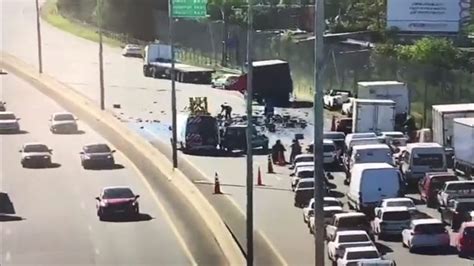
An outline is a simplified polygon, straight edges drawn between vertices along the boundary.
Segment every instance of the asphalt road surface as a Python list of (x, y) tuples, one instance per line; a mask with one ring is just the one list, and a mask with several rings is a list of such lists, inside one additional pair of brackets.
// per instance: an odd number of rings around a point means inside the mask
[[(83, 144), (106, 141), (84, 123), (79, 122), (80, 133), (71, 135), (53, 135), (49, 130), (48, 119), (51, 113), (64, 110), (60, 106), (23, 81), (10, 74), (1, 78), (1, 99), (7, 101), (8, 110), (15, 112), (20, 119), (21, 134), (0, 134), (1, 163), (0, 168), (0, 196), (2, 212), (10, 215), (0, 215), (1, 253), (1, 265), (159, 265), (188, 265), (194, 262), (167, 216), (158, 199), (153, 196), (144, 180), (128, 160), (118, 151), (116, 155), (116, 168), (107, 170), (84, 170), (81, 166), (78, 154)], [(123, 219), (101, 222), (96, 215), (95, 198), (104, 186), (128, 185), (140, 196), (141, 214), (138, 219)], [(25, 142), (43, 142), (53, 149), (53, 167), (46, 169), (29, 169), (21, 167), (19, 150)]]
[[(170, 82), (166, 80), (143, 78), (141, 59), (121, 58), (120, 49), (105, 47), (104, 55), (105, 61), (106, 107), (111, 108), (113, 103), (121, 103), (121, 109), (115, 109), (116, 114), (150, 141), (163, 141), (169, 144), (170, 104)], [(290, 265), (314, 265), (314, 256), (313, 239), (302, 220), (302, 210), (293, 207), (293, 194), (290, 190), (290, 182), (287, 169), (276, 167), (277, 174), (266, 176), (266, 156), (255, 156), (254, 161), (255, 176), (259, 165), (262, 169), (265, 186), (255, 188), (255, 224), (257, 229), (261, 230), (277, 250)], [(45, 72), (74, 88), (97, 102), (99, 98), (98, 57), (98, 45), (60, 31), (43, 22), (43, 48)], [(29, 0), (3, 0), (3, 32), (2, 49), (33, 65), (37, 64), (34, 6)], [(241, 209), (245, 211), (245, 157), (207, 157), (183, 155), (212, 181), (216, 172), (220, 175), (224, 192), (232, 198)], [(210, 88), (210, 86), (177, 83), (178, 111), (184, 110), (188, 103), (188, 97), (207, 96), (212, 114), (218, 113), (221, 102), (228, 102), (236, 113), (244, 113), (245, 103), (240, 95), (230, 92)], [(399, 265), (472, 265), (471, 261), (458, 259), (456, 254), (411, 254), (398, 242), (381, 242), (380, 248), (387, 256), (396, 260)], [(335, 173), (337, 188), (342, 196), (347, 188), (342, 183), (343, 177), (341, 173)], [(306, 110), (301, 110), (299, 115), (311, 119), (311, 114), (305, 114)], [(432, 216), (439, 217), (435, 210), (427, 210)], [(308, 143), (312, 133), (308, 133), (304, 142)], [(284, 136), (276, 136), (287, 140), (291, 138), (290, 134)], [(147, 120), (159, 120), (159, 123), (144, 122)], [(330, 121), (326, 117), (324, 125), (329, 126)]]

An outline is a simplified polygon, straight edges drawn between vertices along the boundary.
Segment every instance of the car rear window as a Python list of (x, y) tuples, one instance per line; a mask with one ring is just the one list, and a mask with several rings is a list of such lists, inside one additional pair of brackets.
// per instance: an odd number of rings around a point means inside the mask
[(474, 237), (474, 227), (467, 227), (464, 229), (463, 236), (470, 237), (468, 238), (473, 239)]
[(13, 114), (0, 114), (0, 120), (12, 120), (16, 119), (15, 115)]
[(446, 191), (451, 192), (459, 192), (464, 191), (467, 193), (471, 193), (469, 192), (474, 191), (474, 183), (466, 183), (463, 182), (459, 183), (455, 183), (449, 184), (446, 190)]
[(474, 210), (474, 202), (458, 202), (456, 210), (459, 212), (464, 212)]
[(357, 242), (363, 242), (370, 241), (367, 235), (361, 234), (359, 235), (343, 235), (339, 236), (339, 243)]
[(415, 206), (413, 202), (409, 201), (390, 201), (386, 203), (387, 207), (409, 207), (407, 208), (413, 207)]
[(339, 222), (338, 226), (341, 227), (348, 227), (365, 226), (369, 226), (369, 223), (366, 217), (364, 216), (359, 216), (355, 217), (345, 217), (339, 220)]
[(347, 254), (347, 259), (350, 260), (369, 259), (375, 259), (380, 257), (378, 253), (375, 251), (360, 251), (356, 252), (351, 252)]
[(385, 221), (401, 221), (410, 220), (411, 217), (409, 212), (407, 211), (399, 211), (395, 212), (387, 212), (383, 213), (382, 219)]
[(333, 200), (324, 200), (324, 207), (335, 206), (339, 206), (341, 205), (340, 202)]
[(301, 178), (310, 178), (314, 176), (314, 171), (300, 171), (297, 176)]
[(303, 156), (305, 157), (301, 157), (297, 159), (296, 163), (301, 162), (313, 162), (314, 160), (314, 158), (313, 157)]
[(331, 152), (335, 151), (335, 146), (332, 144), (324, 144), (323, 147), (323, 152)]
[(415, 233), (428, 234), (436, 234), (445, 233), (446, 231), (446, 230), (443, 224), (420, 224), (415, 227)]
[(314, 186), (314, 182), (299, 182), (298, 185), (299, 188), (313, 188)]
[(335, 214), (344, 212), (341, 210), (333, 210), (329, 211), (324, 211), (324, 216), (325, 218), (329, 218), (333, 217), (334, 213)]

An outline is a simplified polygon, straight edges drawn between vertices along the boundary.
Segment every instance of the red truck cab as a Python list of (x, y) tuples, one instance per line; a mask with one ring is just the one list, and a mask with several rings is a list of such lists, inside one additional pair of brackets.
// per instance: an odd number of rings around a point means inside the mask
[(420, 195), (420, 199), (425, 202), (426, 202), (428, 207), (433, 207), (437, 201), (437, 195), (439, 191), (443, 186), (445, 182), (450, 181), (457, 181), (458, 179), (455, 174), (447, 172), (429, 172), (425, 174), (424, 178), (421, 179), (418, 184), (418, 188)]

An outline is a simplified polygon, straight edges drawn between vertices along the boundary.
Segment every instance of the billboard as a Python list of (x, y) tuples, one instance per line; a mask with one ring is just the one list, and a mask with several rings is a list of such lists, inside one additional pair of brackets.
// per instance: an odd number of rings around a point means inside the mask
[(387, 0), (387, 28), (394, 27), (401, 31), (410, 32), (458, 32), (461, 26), (470, 21), (470, 4), (471, 0)]

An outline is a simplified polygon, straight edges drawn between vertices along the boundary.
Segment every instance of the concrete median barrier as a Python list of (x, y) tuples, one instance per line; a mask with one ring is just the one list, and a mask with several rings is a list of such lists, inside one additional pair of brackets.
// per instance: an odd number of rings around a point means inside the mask
[[(245, 259), (242, 251), (225, 224), (215, 209), (202, 194), (196, 186), (179, 170), (173, 170), (172, 165), (166, 156), (144, 139), (121, 122), (110, 111), (101, 111), (96, 103), (64, 84), (45, 74), (39, 75), (36, 69), (13, 56), (2, 51), (0, 66), (31, 83), (41, 91), (75, 114), (100, 133), (133, 162), (146, 178), (156, 193), (167, 199), (163, 203), (166, 208), (170, 210), (177, 227), (185, 240), (188, 247), (198, 264), (209, 265), (245, 265)], [(226, 261), (209, 259), (219, 257), (215, 250), (208, 248), (217, 244)]]

